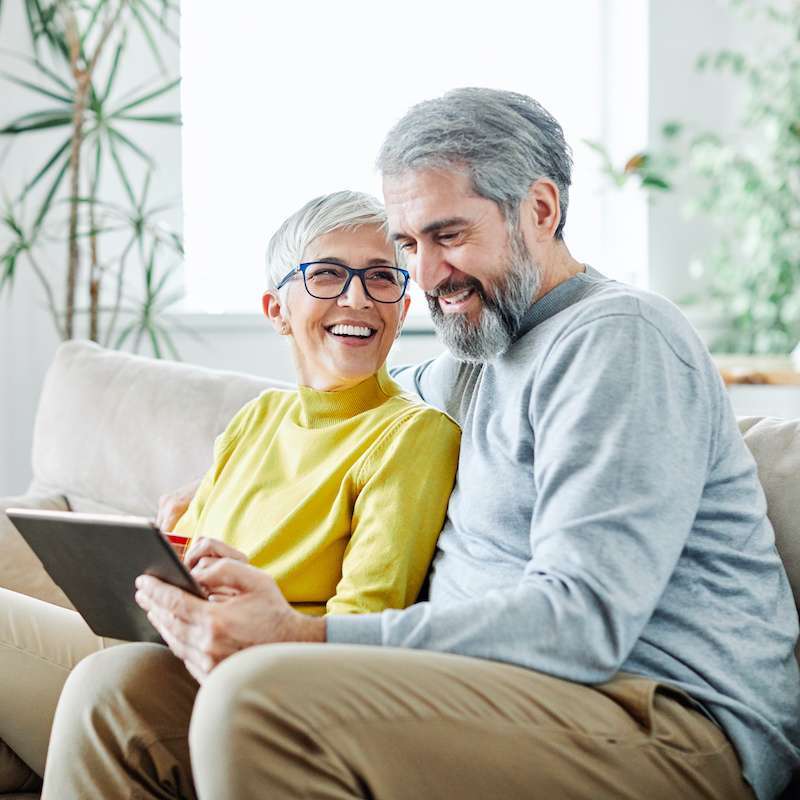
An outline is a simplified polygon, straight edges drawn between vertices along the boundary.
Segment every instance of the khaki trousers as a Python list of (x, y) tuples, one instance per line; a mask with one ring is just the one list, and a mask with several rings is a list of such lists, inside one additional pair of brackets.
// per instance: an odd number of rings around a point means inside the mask
[(753, 792), (743, 781), (736, 755), (719, 727), (691, 707), (685, 695), (640, 677), (622, 675), (602, 686), (586, 687), (513, 666), (452, 655), (371, 647), (301, 644), (252, 647), (224, 661), (200, 689), (171, 652), (157, 645), (129, 644), (96, 653), (83, 661), (70, 675), (57, 710), (44, 784), (45, 800), (199, 797), (203, 800), (374, 798), (380, 800), (571, 798), (578, 800), (752, 800)]
[(0, 793), (29, 791), (37, 788), (41, 783), (52, 722), (61, 689), (71, 670), (83, 657), (116, 642), (96, 637), (77, 613), (19, 593), (0, 588)]

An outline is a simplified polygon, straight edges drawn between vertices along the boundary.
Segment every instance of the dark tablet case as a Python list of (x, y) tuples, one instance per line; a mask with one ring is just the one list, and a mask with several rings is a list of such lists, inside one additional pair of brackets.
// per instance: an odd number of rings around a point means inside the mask
[(145, 613), (134, 601), (134, 581), (139, 574), (150, 574), (199, 597), (205, 596), (155, 524), (145, 518), (22, 509), (6, 509), (7, 515), (39, 559), (50, 576), (61, 588), (96, 635), (124, 640), (162, 643), (162, 639), (149, 622)]

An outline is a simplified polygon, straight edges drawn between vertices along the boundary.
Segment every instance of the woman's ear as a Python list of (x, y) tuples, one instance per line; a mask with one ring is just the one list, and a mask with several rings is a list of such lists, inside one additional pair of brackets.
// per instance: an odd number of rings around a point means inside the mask
[(279, 335), (291, 335), (291, 329), (287, 315), (282, 305), (277, 292), (266, 291), (262, 297), (262, 306), (265, 314), (268, 318)]

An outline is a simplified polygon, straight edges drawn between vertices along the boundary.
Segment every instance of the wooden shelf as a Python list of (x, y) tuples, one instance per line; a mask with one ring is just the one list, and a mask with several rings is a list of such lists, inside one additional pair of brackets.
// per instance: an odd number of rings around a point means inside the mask
[(746, 356), (734, 355), (715, 355), (714, 359), (726, 385), (762, 385), (785, 386), (800, 386), (800, 372), (794, 369), (791, 359), (787, 356)]

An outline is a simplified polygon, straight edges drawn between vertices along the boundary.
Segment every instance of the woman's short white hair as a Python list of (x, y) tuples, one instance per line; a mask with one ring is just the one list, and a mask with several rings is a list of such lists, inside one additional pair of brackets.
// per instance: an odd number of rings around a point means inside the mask
[(310, 201), (284, 221), (268, 243), (266, 255), (268, 289), (274, 293), (280, 280), (302, 262), (307, 248), (318, 237), (339, 229), (351, 230), (364, 225), (386, 226), (385, 209), (378, 199), (366, 193), (344, 190), (321, 196)]

